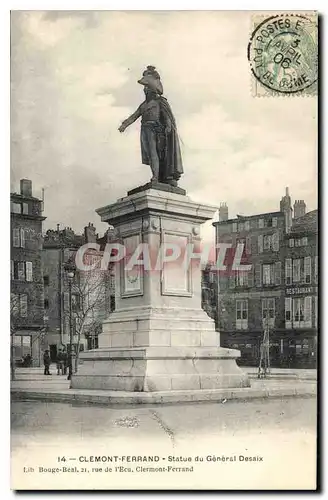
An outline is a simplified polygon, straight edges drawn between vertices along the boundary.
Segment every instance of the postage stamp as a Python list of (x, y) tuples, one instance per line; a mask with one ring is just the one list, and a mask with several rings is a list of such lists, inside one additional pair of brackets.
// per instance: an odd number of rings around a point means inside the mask
[(251, 36), (248, 46), (248, 57), (252, 74), (252, 90), (254, 96), (293, 95), (317, 95), (318, 67), (318, 17), (316, 13), (305, 14), (301, 13), (297, 14), (282, 13), (264, 17), (262, 13), (252, 17), (253, 24)]

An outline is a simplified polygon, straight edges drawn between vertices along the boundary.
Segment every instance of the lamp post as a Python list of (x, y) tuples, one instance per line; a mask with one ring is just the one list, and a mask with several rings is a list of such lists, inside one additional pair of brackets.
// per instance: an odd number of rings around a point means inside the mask
[(64, 264), (64, 268), (68, 280), (69, 294), (69, 355), (68, 360), (69, 358), (69, 363), (68, 367), (69, 371), (67, 379), (71, 381), (73, 370), (73, 361), (72, 357), (73, 345), (73, 336), (72, 313), (72, 283), (74, 279), (76, 270), (75, 264), (71, 260)]

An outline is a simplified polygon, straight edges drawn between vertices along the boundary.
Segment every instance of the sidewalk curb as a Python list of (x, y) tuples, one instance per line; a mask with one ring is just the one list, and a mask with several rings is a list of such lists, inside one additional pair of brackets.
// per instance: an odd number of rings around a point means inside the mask
[[(278, 380), (282, 381), (291, 380), (307, 381), (312, 382), (317, 382), (317, 378), (315, 377), (304, 376), (299, 376), (295, 374), (273, 374), (266, 377), (266, 380)], [(250, 379), (258, 379), (258, 374), (253, 372), (248, 372), (247, 374)]]
[(11, 394), (12, 400), (36, 400), (46, 402), (97, 404), (101, 405), (122, 404), (136, 405), (141, 404), (168, 404), (172, 403), (176, 404), (180, 403), (213, 402), (221, 403), (234, 400), (245, 401), (256, 399), (262, 399), (290, 397), (316, 397), (316, 387), (304, 388), (297, 388), (255, 389), (250, 388), (236, 389), (201, 390), (187, 391), (171, 391), (147, 393), (133, 393), (117, 391), (103, 391), (103, 395), (96, 391), (91, 391), (75, 390), (69, 389), (65, 391), (48, 391), (46, 392), (33, 390), (12, 389)]

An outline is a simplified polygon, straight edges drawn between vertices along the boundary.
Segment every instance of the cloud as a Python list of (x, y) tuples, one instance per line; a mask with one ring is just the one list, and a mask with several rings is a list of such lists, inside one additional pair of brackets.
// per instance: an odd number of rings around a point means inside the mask
[(20, 177), (31, 177), (37, 193), (46, 185), (46, 228), (60, 222), (80, 230), (89, 221), (103, 229), (94, 210), (125, 195), (126, 191), (147, 181), (150, 176), (149, 167), (141, 164), (139, 140), (139, 124), (134, 124), (122, 135), (117, 130), (120, 122), (136, 109), (142, 98), (142, 89), (136, 82), (146, 64), (154, 64), (160, 71), (165, 91), (176, 117), (181, 138), (185, 174), (180, 183), (195, 200), (219, 205), (220, 201), (228, 202), (231, 218), (237, 213), (252, 213), (276, 210), (285, 187), (290, 186), (292, 197), (305, 199), (310, 209), (316, 208), (316, 119), (316, 100), (312, 98), (254, 98), (251, 93), (251, 79), (246, 53), (250, 30), (250, 14), (246, 12), (71, 12), (12, 12), (12, 183), (15, 188)]

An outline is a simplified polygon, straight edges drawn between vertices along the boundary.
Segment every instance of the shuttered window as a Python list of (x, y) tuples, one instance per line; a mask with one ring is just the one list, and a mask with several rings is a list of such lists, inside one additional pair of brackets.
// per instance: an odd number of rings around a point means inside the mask
[(318, 256), (315, 256), (314, 274), (314, 279), (315, 283), (318, 283)]
[(311, 258), (312, 257), (308, 256), (304, 258), (304, 281), (306, 284), (310, 284), (311, 282)]
[(301, 276), (301, 259), (293, 259), (293, 282), (295, 283), (300, 282)]
[(263, 253), (263, 235), (259, 235), (258, 238), (258, 251), (259, 253)]
[(17, 262), (17, 279), (20, 280), (25, 280), (25, 262)]
[(26, 264), (26, 281), (33, 281), (33, 266), (32, 262), (27, 261)]
[(256, 264), (255, 269), (255, 281), (256, 287), (261, 287), (262, 285), (261, 266), (262, 268), (261, 264)]
[(287, 284), (291, 284), (292, 282), (292, 259), (289, 258), (285, 260), (285, 283)]
[(14, 228), (13, 231), (13, 246), (16, 247), (20, 247), (20, 229), (18, 228)]
[(304, 299), (304, 327), (312, 328), (312, 296), (306, 296)]
[(278, 252), (279, 250), (279, 233), (277, 232), (272, 235), (272, 250)]
[(25, 248), (25, 231), (24, 229), (20, 229), (20, 246), (21, 248)]
[(26, 317), (27, 315), (27, 296), (26, 294), (22, 294), (21, 296), (20, 294), (20, 316), (22, 317)]

